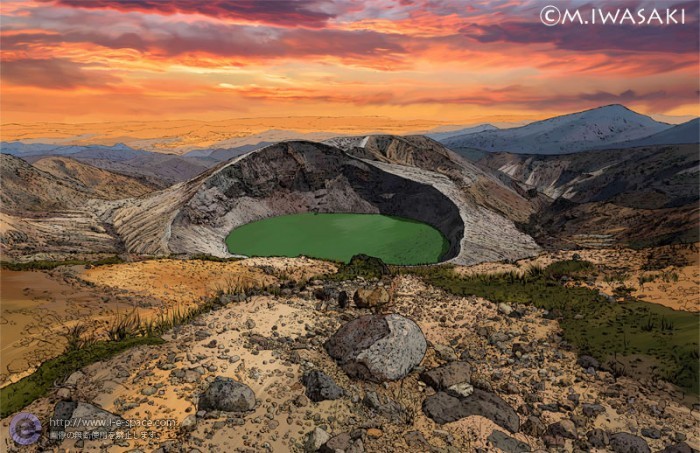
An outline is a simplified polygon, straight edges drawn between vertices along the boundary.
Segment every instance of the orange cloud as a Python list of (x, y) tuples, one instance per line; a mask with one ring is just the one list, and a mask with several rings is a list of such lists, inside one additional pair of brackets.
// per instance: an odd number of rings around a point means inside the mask
[(252, 1), (136, 0), (121, 2), (102, 0), (44, 0), (36, 2), (2, 2), (3, 28), (0, 33), (3, 116), (7, 119), (67, 119), (161, 117), (164, 111), (181, 118), (200, 114), (218, 118), (244, 113), (265, 116), (279, 108), (289, 115), (325, 112), (329, 114), (385, 114), (405, 118), (434, 116), (466, 121), (483, 110), (492, 115), (541, 115), (543, 111), (559, 113), (617, 101), (636, 106), (649, 113), (691, 112), (697, 99), (698, 47), (697, 7), (693, 2), (677, 3), (687, 8), (694, 22), (681, 27), (612, 27), (582, 30), (574, 27), (544, 28), (537, 16), (537, 1), (483, 1), (381, 0), (370, 2), (307, 0), (295, 2)]

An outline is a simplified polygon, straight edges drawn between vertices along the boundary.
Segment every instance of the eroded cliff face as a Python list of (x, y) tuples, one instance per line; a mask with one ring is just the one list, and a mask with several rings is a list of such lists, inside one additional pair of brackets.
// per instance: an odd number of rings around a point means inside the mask
[[(451, 245), (445, 258), (459, 263), (470, 263), (493, 259), (518, 258), (531, 255), (539, 250), (532, 239), (517, 230), (512, 222), (495, 212), (477, 205), (465, 196), (460, 184), (446, 175), (406, 165), (361, 159), (332, 146), (312, 142), (295, 141), (276, 144), (233, 160), (194, 179), (133, 203), (126, 203), (111, 213), (116, 230), (130, 252), (149, 254), (177, 254), (208, 253), (218, 256), (230, 256), (223, 240), (233, 228), (264, 218), (304, 212), (325, 212), (379, 213), (413, 219), (432, 225), (444, 234)], [(451, 170), (460, 173), (457, 164)]]
[(311, 142), (288, 142), (272, 146), (217, 170), (203, 182), (198, 190), (174, 217), (168, 247), (171, 253), (205, 252), (223, 256), (228, 255), (223, 239), (234, 228), (263, 218), (305, 212), (333, 212), (378, 213), (415, 219), (432, 225), (446, 236), (451, 246), (445, 258), (455, 258), (459, 252), (459, 243), (465, 229), (457, 207), (447, 196), (431, 186), (392, 174), (347, 155), (336, 148)]

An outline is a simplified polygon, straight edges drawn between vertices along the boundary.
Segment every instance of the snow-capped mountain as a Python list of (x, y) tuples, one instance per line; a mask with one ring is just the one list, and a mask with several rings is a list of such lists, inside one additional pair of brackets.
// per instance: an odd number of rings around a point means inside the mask
[(490, 124), (481, 124), (479, 125), (455, 130), (440, 132), (433, 132), (425, 134), (424, 135), (437, 141), (444, 141), (453, 137), (471, 134), (481, 132), (493, 130), (498, 130), (497, 127)]
[(659, 145), (691, 144), (700, 143), (700, 117), (678, 125), (677, 125), (647, 137), (618, 144), (616, 146), (628, 148), (633, 147)]
[(487, 151), (506, 151), (515, 153), (538, 154), (566, 154), (648, 137), (671, 128), (671, 125), (658, 122), (647, 116), (639, 114), (621, 105), (615, 104), (535, 122), (519, 128), (492, 130), (455, 136), (440, 141), (448, 147), (456, 151), (471, 149), (477, 149)]

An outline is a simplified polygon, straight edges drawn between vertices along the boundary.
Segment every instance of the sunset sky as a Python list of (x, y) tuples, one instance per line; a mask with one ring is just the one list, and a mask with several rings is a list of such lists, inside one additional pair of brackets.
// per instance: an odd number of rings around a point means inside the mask
[[(686, 9), (686, 25), (588, 25), (544, 26), (538, 16), (545, 3), (520, 0), (479, 1), (379, 0), (365, 2), (342, 0), (255, 1), (195, 0), (67, 0), (1, 1), (2, 25), (1, 99), (2, 123), (51, 121), (80, 122), (124, 120), (197, 119), (214, 120), (239, 117), (324, 115), (333, 116), (381, 115), (399, 119), (432, 119), (467, 124), (475, 121), (535, 119), (620, 102), (644, 114), (698, 116), (698, 1), (598, 2), (596, 6), (679, 8)], [(591, 2), (568, 3), (590, 8)]]

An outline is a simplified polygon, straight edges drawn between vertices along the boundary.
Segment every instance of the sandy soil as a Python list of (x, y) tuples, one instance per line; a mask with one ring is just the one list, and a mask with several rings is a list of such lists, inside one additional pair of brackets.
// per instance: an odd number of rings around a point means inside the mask
[(301, 280), (335, 269), (333, 264), (300, 258), (292, 267), (290, 260), (279, 259), (271, 260), (259, 258), (233, 262), (186, 261), (176, 260), (156, 260), (86, 269), (80, 265), (48, 272), (34, 271), (2, 271), (0, 290), (0, 339), (2, 343), (0, 358), (0, 386), (7, 385), (30, 373), (42, 362), (61, 353), (65, 345), (64, 334), (67, 328), (78, 323), (86, 323), (94, 327), (91, 332), (99, 336), (107, 324), (117, 317), (136, 311), (143, 318), (155, 317), (165, 309), (177, 307), (184, 308), (231, 286), (262, 286), (276, 280), (273, 274)]
[(60, 272), (16, 271), (3, 270), (0, 274), (0, 339), (2, 346), (0, 357), (0, 385), (12, 382), (29, 373), (39, 364), (45, 360), (61, 353), (64, 347), (61, 335), (70, 326), (80, 322), (103, 320), (115, 315), (119, 311), (127, 311), (132, 306), (127, 299), (111, 296), (103, 291), (78, 284), (75, 280), (67, 278)]

